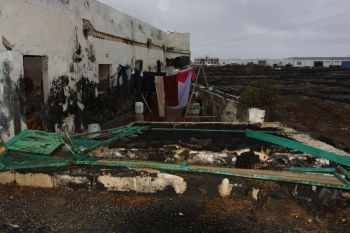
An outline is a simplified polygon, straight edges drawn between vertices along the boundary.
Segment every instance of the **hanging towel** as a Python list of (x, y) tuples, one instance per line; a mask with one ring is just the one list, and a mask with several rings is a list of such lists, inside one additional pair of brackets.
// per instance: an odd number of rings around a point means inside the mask
[(155, 78), (155, 84), (157, 96), (158, 101), (159, 117), (165, 117), (165, 99), (164, 84), (163, 77), (157, 76)]
[(193, 77), (194, 73), (190, 72), (187, 73), (187, 78), (183, 81), (185, 82), (178, 82), (178, 104), (177, 108), (182, 108), (187, 106), (189, 99), (191, 84)]
[(164, 81), (165, 97), (167, 106), (171, 106), (173, 107), (178, 105), (178, 83), (176, 79), (176, 76), (170, 76), (168, 77), (164, 77)]
[(155, 76), (162, 76), (162, 77), (166, 75), (165, 73), (151, 72), (143, 72), (143, 90), (149, 92), (155, 92)]
[(150, 92), (154, 92), (155, 90), (155, 74), (152, 72), (143, 72), (143, 88), (141, 88), (145, 91)]
[(131, 91), (132, 95), (135, 89), (136, 89), (137, 96), (137, 100), (138, 102), (142, 101), (142, 83), (141, 70), (134, 69), (134, 70), (131, 76)]
[(196, 77), (195, 70), (192, 68), (187, 68), (189, 69), (181, 70), (177, 73), (177, 78), (176, 78), (178, 82), (182, 83), (186, 82), (188, 77), (189, 77), (190, 74), (191, 76), (192, 81), (195, 81)]
[(125, 66), (119, 65), (118, 70), (118, 79), (119, 83), (118, 86), (120, 86), (121, 90), (121, 96), (124, 97), (128, 97), (129, 95), (129, 86), (128, 75), (127, 70), (129, 69)]

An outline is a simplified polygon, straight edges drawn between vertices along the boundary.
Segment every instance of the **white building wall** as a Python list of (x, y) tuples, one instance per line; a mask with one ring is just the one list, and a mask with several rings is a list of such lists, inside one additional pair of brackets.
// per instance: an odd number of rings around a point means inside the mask
[[(98, 64), (111, 64), (111, 75), (115, 74), (119, 64), (133, 67), (135, 60), (143, 60), (143, 69), (155, 71), (158, 60), (165, 66), (166, 52), (162, 48), (173, 47), (171, 58), (179, 56), (189, 56), (190, 46), (189, 41), (190, 35), (178, 33), (170, 35), (150, 25), (93, 0), (0, 0), (0, 36), (6, 37), (14, 47), (10, 52), (0, 43), (0, 89), (8, 88), (5, 83), (6, 78), (2, 66), (9, 64), (11, 68), (10, 78), (14, 87), (23, 76), (23, 56), (27, 55), (48, 57), (48, 64), (47, 77), (44, 81), (44, 90), (45, 100), (49, 99), (50, 91), (54, 81), (64, 76), (69, 78), (69, 88), (75, 90), (77, 82), (83, 77), (98, 84)], [(89, 20), (95, 29), (102, 32), (136, 41), (142, 43), (150, 42), (160, 48), (149, 47), (134, 45), (94, 37), (90, 35), (87, 39), (83, 33), (83, 18)], [(13, 132), (13, 127), (12, 116), (0, 119), (0, 124), (10, 137)], [(4, 109), (9, 107), (7, 102), (2, 101), (1, 111), (6, 113)], [(0, 102), (4, 97), (4, 93), (0, 91)], [(80, 47), (82, 53), (78, 53)]]
[(167, 48), (168, 51), (179, 52), (179, 53), (190, 54), (190, 35), (191, 34), (187, 33), (170, 32), (165, 34), (165, 40)]
[(242, 65), (246, 65), (249, 63), (258, 64), (259, 61), (266, 61), (267, 66), (272, 66), (275, 64), (284, 66), (290, 64), (294, 66), (295, 67), (314, 67), (314, 63), (315, 61), (319, 61), (323, 62), (323, 66), (327, 68), (331, 66), (341, 66), (343, 61), (350, 61), (350, 58), (321, 58), (309, 59), (301, 57), (299, 58), (295, 58), (273, 59), (263, 59), (265, 58), (257, 59), (221, 59), (220, 62), (221, 65), (235, 64)]
[(291, 64), (295, 67), (314, 67), (314, 61), (312, 60), (308, 60), (296, 59), (292, 59), (292, 60)]
[(331, 66), (342, 66), (342, 62), (350, 60), (350, 58), (345, 58), (347, 57), (341, 58), (331, 58), (333, 57), (326, 58), (322, 58), (322, 57), (313, 59), (300, 57), (301, 58), (291, 58), (289, 59), (291, 64), (295, 67), (314, 67), (316, 61), (317, 62), (321, 62), (323, 63), (323, 67), (328, 68)]

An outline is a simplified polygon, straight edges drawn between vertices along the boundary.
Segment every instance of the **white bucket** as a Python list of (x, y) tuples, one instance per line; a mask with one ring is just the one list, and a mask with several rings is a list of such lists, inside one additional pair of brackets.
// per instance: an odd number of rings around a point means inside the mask
[(143, 114), (144, 112), (144, 104), (141, 102), (136, 102), (135, 105), (135, 113), (138, 114)]
[[(89, 124), (88, 127), (88, 133), (94, 133), (99, 132), (101, 131), (101, 127), (99, 123), (98, 125), (97, 123), (95, 124)], [(88, 137), (90, 138), (94, 138), (101, 135), (99, 134), (93, 134)]]
[(256, 108), (250, 108), (249, 111), (249, 122), (252, 123), (263, 123), (265, 119), (265, 112), (267, 111)]

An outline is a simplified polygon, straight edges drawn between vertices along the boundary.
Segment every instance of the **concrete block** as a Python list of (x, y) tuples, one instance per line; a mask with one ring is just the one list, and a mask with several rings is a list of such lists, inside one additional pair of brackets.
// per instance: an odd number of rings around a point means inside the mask
[(160, 173), (159, 175), (158, 173), (158, 178), (162, 180), (164, 183), (169, 185), (173, 187), (176, 194), (182, 194), (186, 191), (187, 187), (187, 184), (183, 178), (178, 176), (168, 174), (164, 173)]
[(100, 183), (108, 190), (106, 191), (113, 191), (122, 192), (133, 191), (134, 189), (134, 181), (133, 177), (113, 177), (109, 175), (102, 175), (104, 176), (99, 176), (97, 180)]
[(16, 173), (15, 176), (16, 183), (20, 186), (27, 187), (47, 188), (54, 188), (54, 180), (52, 176), (45, 174), (36, 174), (30, 173), (24, 174)]
[(124, 192), (133, 191), (141, 193), (154, 193), (165, 190), (169, 186), (173, 187), (174, 191), (178, 194), (182, 194), (186, 191), (187, 185), (183, 178), (168, 174), (160, 173), (155, 177), (147, 176), (125, 177), (114, 177), (110, 175), (104, 175), (98, 177), (97, 181), (105, 187), (109, 191), (113, 191)]
[(91, 187), (91, 183), (89, 179), (87, 177), (79, 176), (73, 176), (66, 174), (55, 174), (53, 177), (54, 182), (54, 186), (57, 188), (60, 187), (64, 188), (68, 188), (76, 186), (89, 188)]
[(219, 193), (221, 197), (229, 197), (231, 194), (233, 187), (232, 183), (231, 185), (228, 179), (226, 177), (219, 186)]
[(0, 175), (0, 184), (4, 185), (14, 183), (15, 181), (15, 174), (12, 172), (1, 172)]
[(258, 196), (260, 191), (260, 189), (257, 189), (253, 188), (252, 191), (252, 196), (254, 200), (255, 198), (256, 202), (258, 200)]

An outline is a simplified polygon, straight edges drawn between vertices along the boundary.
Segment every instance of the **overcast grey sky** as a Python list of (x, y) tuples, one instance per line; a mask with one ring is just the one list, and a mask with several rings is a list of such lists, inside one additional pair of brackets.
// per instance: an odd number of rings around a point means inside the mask
[(168, 31), (191, 32), (191, 43), (192, 57), (204, 56), (208, 55), (223, 58), (280, 58), (296, 56), (350, 56), (350, 0), (100, 0), (100, 1), (132, 16), (138, 18), (163, 30)]

